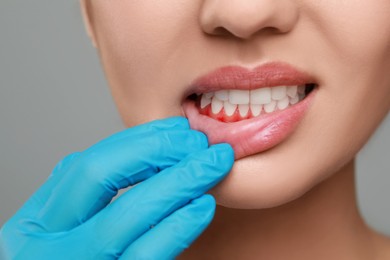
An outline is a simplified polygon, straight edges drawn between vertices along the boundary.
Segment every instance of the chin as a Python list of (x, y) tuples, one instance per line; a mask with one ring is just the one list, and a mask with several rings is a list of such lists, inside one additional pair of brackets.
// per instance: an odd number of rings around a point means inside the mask
[(353, 164), (354, 159), (353, 153), (344, 154), (344, 156), (335, 155), (327, 157), (326, 152), (320, 153), (298, 153), (308, 144), (301, 141), (301, 137), (297, 135), (288, 140), (279, 146), (262, 153), (257, 154), (237, 160), (228, 176), (216, 186), (208, 192), (214, 196), (218, 205), (229, 208), (244, 209), (265, 209), (278, 207), (294, 201), (309, 193), (323, 184), (333, 177), (339, 175), (343, 168)]
[[(290, 202), (300, 197), (314, 186), (309, 180), (300, 180), (296, 179), (291, 182), (289, 178), (283, 178), (286, 174), (287, 169), (282, 169), (285, 167), (276, 167), (271, 171), (264, 172), (262, 169), (265, 167), (261, 162), (256, 161), (256, 158), (248, 157), (236, 161), (235, 165), (227, 178), (208, 192), (215, 197), (217, 204), (228, 208), (247, 209), (261, 209), (277, 207)], [(294, 174), (294, 172), (289, 171), (290, 174)]]
[[(236, 162), (229, 176), (208, 192), (216, 199), (217, 204), (228, 208), (245, 209), (264, 209), (277, 207), (293, 201), (299, 198), (316, 186), (323, 178), (315, 178), (309, 176), (314, 172), (306, 174), (298, 173), (287, 169), (287, 167), (275, 167), (275, 169), (266, 173), (261, 170), (262, 166), (261, 163), (256, 163), (255, 159), (249, 158), (243, 158)], [(298, 176), (294, 178), (285, 177), (286, 171), (290, 174)]]

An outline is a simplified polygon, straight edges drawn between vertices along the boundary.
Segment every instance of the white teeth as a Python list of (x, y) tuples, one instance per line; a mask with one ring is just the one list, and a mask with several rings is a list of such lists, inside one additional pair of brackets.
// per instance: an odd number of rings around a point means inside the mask
[(233, 104), (244, 104), (248, 105), (250, 100), (249, 90), (230, 90), (229, 93), (229, 102)]
[(239, 105), (238, 104), (239, 112), (240, 116), (243, 117), (247, 116), (247, 115), (249, 111), (249, 105), (243, 104)]
[(298, 95), (294, 96), (296, 97), (290, 98), (290, 104), (293, 105), (299, 102), (299, 96)]
[(214, 92), (210, 92), (206, 93), (202, 96), (206, 96), (206, 98), (210, 99), (214, 96)]
[(297, 89), (299, 100), (302, 100), (305, 96), (305, 89), (306, 89), (305, 85), (300, 85), (302, 86), (298, 86), (298, 91)]
[(227, 116), (232, 116), (236, 110), (237, 109), (237, 105), (233, 104), (229, 103), (231, 102), (225, 101), (224, 104), (224, 110)]
[(304, 94), (305, 92), (305, 86), (304, 85), (300, 85), (299, 87), (298, 85), (298, 90), (296, 91), (300, 94)]
[(298, 86), (289, 86), (291, 87), (287, 87), (287, 95), (292, 98), (294, 98), (297, 94), (297, 92)]
[(274, 112), (274, 111), (276, 107), (276, 101), (272, 101), (268, 104), (265, 104), (264, 106), (264, 110), (267, 114), (268, 113)]
[(213, 98), (211, 103), (212, 113), (214, 114), (218, 114), (221, 110), (223, 107), (223, 101), (220, 100), (216, 98)]
[(247, 117), (250, 109), (251, 115), (255, 117), (260, 115), (263, 109), (267, 113), (271, 113), (277, 110), (283, 110), (297, 103), (305, 97), (305, 85), (285, 86), (267, 87), (250, 90), (221, 90), (213, 92), (204, 93), (201, 98), (200, 102), (200, 106), (202, 109), (211, 104), (211, 110), (213, 114), (217, 114), (221, 112), (222, 108), (227, 116), (232, 116), (238, 108), (238, 111), (241, 117)]
[(202, 109), (204, 108), (211, 103), (211, 99), (206, 97), (206, 95), (202, 95), (201, 99), (200, 106)]
[(255, 117), (260, 115), (262, 109), (262, 105), (255, 104), (251, 104), (250, 107), (253, 117), (254, 115)]
[(215, 92), (215, 97), (216, 97), (221, 100), (224, 101), (228, 101), (229, 99), (229, 91), (227, 90), (220, 90)]
[(251, 104), (266, 104), (271, 102), (271, 88), (262, 88), (258, 89), (252, 90), (250, 92), (250, 100)]
[(286, 96), (287, 88), (284, 86), (277, 86), (279, 87), (275, 87), (271, 88), (271, 95), (273, 100), (281, 100), (285, 98)]
[(289, 98), (286, 96), (285, 98), (277, 102), (277, 106), (279, 110), (282, 110), (288, 107), (289, 103)]

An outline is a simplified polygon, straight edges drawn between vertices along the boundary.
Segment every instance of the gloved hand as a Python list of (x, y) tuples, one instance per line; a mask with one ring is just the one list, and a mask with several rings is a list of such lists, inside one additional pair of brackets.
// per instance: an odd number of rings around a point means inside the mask
[[(2, 228), (0, 234), (0, 243), (5, 256), (12, 259), (83, 259), (172, 259), (191, 244), (209, 224), (214, 214), (215, 202), (212, 196), (204, 193), (219, 182), (231, 169), (234, 160), (233, 149), (225, 143), (209, 147), (205, 134), (189, 129), (188, 121), (181, 117), (174, 117), (133, 127), (118, 133), (96, 144), (84, 151), (67, 156), (57, 165), (52, 174), (42, 186)], [(111, 203), (118, 190), (136, 184), (137, 184)]]

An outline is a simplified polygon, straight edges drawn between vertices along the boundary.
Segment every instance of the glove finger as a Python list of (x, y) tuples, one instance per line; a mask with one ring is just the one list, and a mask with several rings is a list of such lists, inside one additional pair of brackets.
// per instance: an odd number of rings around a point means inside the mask
[(128, 247), (119, 259), (125, 260), (129, 259), (173, 259), (181, 253), (185, 249), (189, 247), (192, 243), (206, 228), (210, 224), (215, 212), (215, 199), (210, 195), (206, 194), (192, 201), (188, 204), (174, 212), (159, 223), (149, 231), (144, 234)]
[[(208, 147), (207, 139), (204, 134), (191, 130), (176, 129), (178, 125), (174, 125), (174, 130), (163, 130), (159, 121), (159, 127), (150, 127), (155, 123), (144, 124), (145, 132), (138, 126), (133, 136), (129, 130), (123, 138), (116, 135), (113, 141), (108, 140), (79, 154), (68, 170), (56, 185), (52, 185), (50, 196), (39, 199), (46, 202), (42, 208), (32, 217), (26, 219), (31, 226), (39, 230), (50, 232), (69, 230), (84, 222), (93, 215), (108, 204), (117, 193), (119, 189), (127, 187), (152, 176), (160, 171), (175, 164), (191, 153)], [(186, 126), (183, 122), (181, 128), (188, 128), (188, 121)], [(168, 125), (172, 125), (171, 119)]]
[(230, 170), (234, 161), (234, 154), (230, 145), (226, 144), (215, 145), (204, 151), (193, 153), (176, 165), (165, 170), (159, 174), (152, 177), (129, 190), (99, 213), (81, 226), (81, 232), (93, 234), (94, 239), (98, 248), (102, 248), (118, 254), (122, 253), (125, 248), (137, 238), (148, 230), (150, 226), (155, 225), (167, 216), (193, 199), (199, 197), (223, 179)]

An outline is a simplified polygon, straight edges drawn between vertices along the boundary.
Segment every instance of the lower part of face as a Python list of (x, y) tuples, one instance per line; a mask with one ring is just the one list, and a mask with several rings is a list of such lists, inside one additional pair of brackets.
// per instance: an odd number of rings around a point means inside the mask
[(295, 130), (285, 139), (271, 149), (237, 160), (232, 171), (226, 179), (211, 191), (218, 203), (228, 207), (243, 208), (264, 208), (277, 206), (297, 198), (337, 171), (350, 161), (369, 138), (389, 111), (390, 103), (390, 2), (386, 0), (368, 1), (311, 1), (307, 0), (293, 1), (243, 1), (236, 0), (227, 2), (214, 0), (194, 1), (170, 0), (169, 5), (164, 1), (116, 1), (94, 0), (91, 4), (91, 16), (100, 55), (114, 98), (124, 122), (129, 127), (155, 119), (184, 114), (182, 106), (191, 82), (197, 77), (217, 68), (228, 65), (253, 66), (272, 61), (283, 61), (309, 73), (316, 79), (316, 90), (310, 105)]

